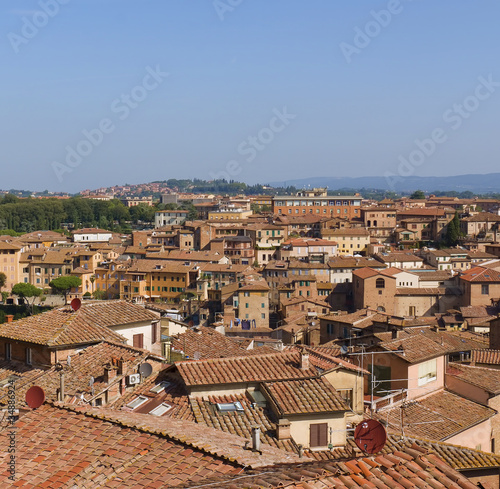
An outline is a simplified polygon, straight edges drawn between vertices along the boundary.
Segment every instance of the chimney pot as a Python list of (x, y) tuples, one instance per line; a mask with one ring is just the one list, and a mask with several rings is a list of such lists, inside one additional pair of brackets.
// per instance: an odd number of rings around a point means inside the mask
[(14, 315), (7, 315), (5, 316), (8, 323), (12, 322), (14, 318)]

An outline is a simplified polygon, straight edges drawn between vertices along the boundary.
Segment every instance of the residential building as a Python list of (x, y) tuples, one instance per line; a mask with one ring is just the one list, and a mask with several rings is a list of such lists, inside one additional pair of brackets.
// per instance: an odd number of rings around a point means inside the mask
[(328, 196), (326, 189), (320, 188), (316, 189), (300, 191), (296, 196), (277, 196), (273, 197), (273, 213), (280, 215), (297, 215), (312, 214), (322, 216), (344, 217), (350, 219), (361, 216), (361, 196)]

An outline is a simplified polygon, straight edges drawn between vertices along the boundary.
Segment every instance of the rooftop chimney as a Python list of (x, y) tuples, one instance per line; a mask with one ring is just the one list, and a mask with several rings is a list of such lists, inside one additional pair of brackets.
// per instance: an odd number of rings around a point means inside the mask
[(257, 452), (261, 452), (260, 447), (260, 428), (259, 426), (256, 426), (252, 427), (252, 450)]
[(7, 323), (8, 323), (12, 322), (14, 318), (14, 315), (7, 315), (5, 316)]
[(282, 440), (289, 439), (291, 438), (290, 423), (291, 422), (287, 419), (280, 419), (278, 422), (276, 432), (278, 440)]
[(309, 354), (304, 350), (302, 350), (301, 353), (300, 364), (300, 368), (305, 370), (310, 368), (309, 359)]

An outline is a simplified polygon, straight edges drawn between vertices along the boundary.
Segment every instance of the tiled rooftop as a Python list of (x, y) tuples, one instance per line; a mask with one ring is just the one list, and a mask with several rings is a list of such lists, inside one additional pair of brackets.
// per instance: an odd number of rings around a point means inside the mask
[[(279, 440), (276, 436), (276, 425), (271, 416), (269, 411), (251, 402), (246, 396), (242, 394), (236, 395), (226, 395), (210, 396), (203, 398), (194, 398), (190, 399), (193, 412), (197, 423), (211, 427), (224, 432), (233, 434), (250, 440), (253, 426), (259, 426), (261, 433), (261, 442), (291, 453), (297, 453), (297, 447), (291, 439)], [(217, 403), (233, 403), (238, 401), (243, 409), (242, 411), (220, 412), (217, 408)]]
[(471, 350), (471, 364), (481, 364), (500, 365), (500, 350), (483, 349), (485, 350)]
[(481, 388), (494, 395), (500, 394), (500, 370), (498, 369), (472, 366), (455, 363), (449, 363), (446, 373), (447, 375), (452, 376), (467, 383)]
[(401, 409), (399, 405), (389, 409), (383, 409), (376, 414), (380, 421), (387, 423), (387, 428), (390, 433), (401, 434), (401, 418), (404, 421), (404, 435), (432, 440), (443, 441), (491, 417), (497, 413), (493, 409), (486, 407), (447, 391), (441, 390), (419, 400), (413, 400), (405, 403), (403, 418), (401, 414)]
[(176, 362), (175, 366), (186, 385), (191, 386), (217, 384), (226, 384), (248, 382), (255, 382), (313, 377), (318, 373), (314, 365), (304, 369), (300, 369), (300, 353), (296, 352), (290, 353), (280, 353), (218, 359), (210, 359), (195, 361)]
[(83, 344), (107, 340), (124, 343), (126, 340), (120, 335), (109, 329), (110, 326), (157, 320), (157, 316), (138, 305), (119, 300), (113, 301), (99, 301), (91, 303), (84, 303), (80, 309), (75, 312), (68, 306), (0, 325), (0, 337), (12, 339), (49, 346), (59, 346)]
[(245, 349), (235, 340), (218, 332), (211, 328), (201, 326), (194, 329), (190, 329), (185, 332), (178, 335), (172, 336), (172, 348), (179, 351), (184, 351), (185, 355), (194, 360), (198, 355), (198, 359), (216, 358), (255, 355), (254, 351)]
[(386, 454), (334, 462), (321, 462), (272, 467), (256, 470), (238, 478), (227, 476), (218, 479), (216, 486), (220, 489), (271, 489), (280, 487), (290, 489), (385, 489), (419, 488), (452, 489), (478, 489), (475, 484), (444, 462), (436, 455), (415, 444)]
[[(153, 355), (148, 351), (121, 344), (108, 342), (104, 342), (91, 346), (71, 357), (70, 365), (64, 364), (66, 402), (74, 402), (82, 396), (87, 401), (93, 397), (92, 392), (96, 395), (102, 392), (108, 385), (104, 380), (104, 366), (118, 359), (122, 359), (127, 365), (127, 370), (124, 375), (137, 372), (138, 366), (146, 360), (158, 370), (162, 359)], [(25, 371), (21, 364), (10, 362), (3, 362), (8, 368), (0, 370), (0, 376), (3, 377), (8, 373), (12, 372), (20, 378), (16, 381), (16, 394), (21, 406), (26, 407), (24, 400), (26, 392), (31, 386), (36, 385), (44, 389), (46, 399), (52, 401), (58, 401), (57, 394), (60, 387), (60, 368), (55, 366), (47, 370), (32, 369)], [(8, 400), (8, 392), (0, 390), (0, 405), (6, 405)], [(90, 378), (94, 378), (93, 389), (90, 384)]]
[(347, 411), (349, 408), (331, 384), (322, 377), (315, 378), (274, 382), (268, 382), (261, 384), (264, 392), (270, 397), (278, 410), (281, 416), (300, 414), (319, 413), (329, 413), (339, 411)]

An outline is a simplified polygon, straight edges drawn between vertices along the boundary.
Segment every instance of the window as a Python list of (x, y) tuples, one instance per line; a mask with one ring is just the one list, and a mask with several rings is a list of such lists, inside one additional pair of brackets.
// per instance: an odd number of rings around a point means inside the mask
[(143, 348), (143, 334), (134, 334), (133, 337), (133, 346), (139, 348)]
[(418, 378), (418, 385), (421, 386), (433, 381), (437, 380), (437, 359), (433, 359), (426, 362), (419, 364), (418, 373), (419, 371)]
[(171, 405), (164, 403), (161, 404), (149, 412), (149, 414), (157, 416), (161, 416), (170, 410), (172, 407)]
[(26, 348), (25, 351), (25, 363), (28, 365), (32, 365), (32, 352), (31, 348)]
[(334, 333), (334, 325), (330, 323), (328, 323), (327, 326), (327, 334), (329, 335), (333, 335)]
[(385, 288), (385, 280), (382, 278), (377, 278), (376, 281), (376, 288)]
[(482, 284), (481, 287), (481, 294), (485, 295), (489, 295), (489, 284)]
[(6, 360), (10, 360), (11, 358), (11, 345), (10, 343), (6, 343), (5, 346), (5, 358)]
[(132, 408), (130, 409), (135, 409), (141, 405), (148, 401), (148, 398), (144, 396), (139, 396), (128, 404), (127, 403), (127, 407)]
[(265, 319), (265, 315), (266, 317), (265, 313), (261, 313), (261, 319)]
[(310, 448), (319, 447), (323, 447), (328, 445), (328, 423), (319, 423), (315, 424), (310, 424)]
[(337, 389), (341, 397), (352, 410), (353, 404), (353, 389)]
[(157, 339), (158, 324), (157, 322), (153, 322), (151, 325), (151, 341), (152, 343), (156, 343)]
[(265, 303), (261, 303), (261, 308), (265, 308)]
[(161, 382), (153, 387), (153, 388), (149, 391), (157, 394), (159, 393), (163, 390), (165, 390), (172, 385), (172, 383), (167, 381), (161, 381)]
[(244, 409), (240, 402), (233, 402), (231, 403), (217, 403), (217, 408), (219, 412), (232, 412), (236, 411), (238, 412), (242, 412), (245, 410)]

